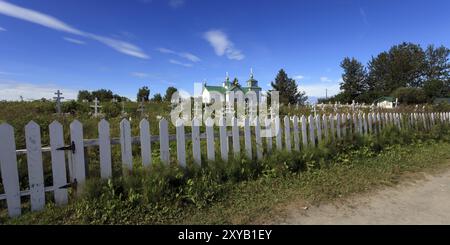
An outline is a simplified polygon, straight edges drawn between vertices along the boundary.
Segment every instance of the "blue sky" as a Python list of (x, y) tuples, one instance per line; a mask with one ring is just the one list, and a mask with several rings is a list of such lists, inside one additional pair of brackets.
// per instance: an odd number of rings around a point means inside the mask
[(138, 87), (149, 86), (152, 93), (163, 93), (168, 86), (174, 86), (192, 93), (194, 83), (206, 80), (208, 84), (221, 84), (227, 71), (242, 83), (248, 79), (251, 67), (262, 88), (267, 89), (279, 69), (284, 68), (290, 76), (296, 79), (301, 90), (305, 90), (309, 96), (324, 96), (327, 88), (330, 94), (338, 93), (341, 74), (339, 63), (346, 56), (355, 57), (365, 63), (373, 56), (395, 44), (405, 41), (418, 43), (424, 46), (430, 44), (450, 46), (450, 14), (450, 1), (442, 0), (426, 1), (412, 0), (408, 1), (386, 0), (370, 1), (334, 0), (304, 1), (246, 0), (13, 0), (0, 0), (0, 99), (18, 99), (21, 94), (26, 99), (50, 97), (55, 89), (61, 89), (67, 98), (75, 98), (77, 90), (106, 88), (135, 100)]

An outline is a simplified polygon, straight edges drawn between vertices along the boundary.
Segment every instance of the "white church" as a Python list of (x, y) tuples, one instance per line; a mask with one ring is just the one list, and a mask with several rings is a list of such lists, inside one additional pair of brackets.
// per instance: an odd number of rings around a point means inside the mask
[(219, 95), (223, 101), (227, 104), (236, 100), (236, 95), (241, 94), (235, 92), (241, 92), (244, 97), (243, 99), (250, 95), (255, 95), (258, 104), (261, 99), (261, 93), (262, 89), (258, 85), (258, 81), (254, 79), (253, 72), (251, 71), (250, 79), (246, 83), (247, 86), (242, 86), (238, 83), (231, 83), (228, 73), (224, 81), (221, 86), (213, 86), (203, 83), (202, 92), (202, 97), (203, 103), (212, 103), (213, 98)]

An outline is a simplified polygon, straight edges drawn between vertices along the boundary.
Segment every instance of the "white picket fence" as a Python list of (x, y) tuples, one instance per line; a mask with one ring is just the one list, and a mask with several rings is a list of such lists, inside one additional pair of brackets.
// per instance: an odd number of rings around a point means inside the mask
[[(41, 147), (41, 129), (39, 125), (32, 121), (25, 126), (26, 150), (16, 150), (14, 131), (13, 127), (6, 123), (0, 124), (0, 158), (2, 182), (5, 194), (0, 194), (0, 201), (6, 199), (8, 212), (11, 217), (20, 215), (22, 210), (21, 196), (30, 196), (31, 211), (43, 210), (45, 203), (45, 192), (53, 192), (55, 205), (65, 205), (68, 201), (67, 185), (81, 186), (86, 179), (85, 147), (99, 147), (100, 173), (102, 179), (112, 178), (111, 144), (121, 144), (121, 162), (131, 171), (133, 166), (132, 144), (140, 145), (142, 164), (146, 166), (152, 165), (152, 142), (159, 142), (160, 152), (160, 161), (165, 164), (170, 164), (169, 141), (176, 141), (176, 155), (179, 166), (186, 167), (187, 161), (186, 140), (192, 141), (192, 157), (195, 163), (201, 166), (202, 160), (215, 161), (216, 157), (215, 144), (218, 137), (220, 158), (226, 162), (229, 157), (231, 144), (233, 157), (239, 158), (241, 153), (241, 138), (244, 137), (244, 148), (245, 156), (251, 159), (261, 159), (273, 150), (273, 142), (271, 137), (265, 137), (265, 150), (261, 133), (261, 127), (269, 131), (278, 130), (275, 139), (276, 150), (298, 151), (302, 148), (315, 147), (323, 141), (328, 140), (338, 141), (349, 135), (358, 134), (376, 134), (389, 125), (400, 128), (405, 127), (427, 130), (433, 125), (439, 123), (450, 123), (450, 113), (404, 113), (334, 114), (328, 115), (284, 117), (282, 121), (277, 117), (273, 119), (265, 119), (262, 127), (257, 117), (256, 122), (252, 127), (249, 118), (245, 119), (242, 133), (235, 117), (231, 123), (231, 132), (227, 127), (224, 119), (219, 120), (219, 134), (215, 134), (214, 123), (211, 118), (206, 120), (204, 133), (200, 132), (200, 120), (193, 119), (191, 134), (185, 134), (185, 127), (181, 119), (176, 123), (176, 135), (169, 135), (168, 128), (168, 122), (165, 118), (159, 121), (159, 135), (152, 136), (150, 132), (150, 122), (144, 118), (139, 125), (140, 133), (139, 137), (132, 137), (130, 121), (123, 119), (120, 124), (120, 138), (111, 138), (109, 122), (102, 120), (98, 123), (98, 139), (90, 140), (83, 139), (83, 126), (77, 119), (70, 124), (70, 141), (69, 146), (65, 145), (63, 134), (63, 127), (60, 123), (55, 121), (49, 125), (50, 147)], [(17, 160), (18, 154), (26, 154), (28, 170), (29, 186), (27, 190), (20, 190)], [(53, 186), (44, 186), (43, 157), (42, 152), (50, 152), (53, 182)], [(206, 140), (206, 159), (202, 159), (201, 148), (201, 140)], [(68, 170), (70, 181), (66, 180)], [(252, 136), (255, 140), (253, 145)]]

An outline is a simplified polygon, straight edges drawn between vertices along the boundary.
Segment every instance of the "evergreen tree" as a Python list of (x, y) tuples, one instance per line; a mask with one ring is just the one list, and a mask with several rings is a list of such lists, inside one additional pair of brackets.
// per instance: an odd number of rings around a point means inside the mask
[(308, 98), (305, 94), (305, 92), (298, 92), (298, 86), (295, 80), (288, 77), (287, 73), (282, 69), (281, 69), (276, 76), (275, 81), (271, 82), (271, 85), (274, 90), (278, 91), (280, 95), (279, 97), (280, 103), (285, 105), (290, 104), (298, 104), (296, 103), (304, 104)]
[(344, 102), (350, 102), (353, 100), (357, 100), (363, 93), (367, 91), (368, 87), (366, 81), (367, 74), (365, 69), (363, 65), (359, 61), (354, 58), (347, 58), (342, 61), (341, 66), (343, 68), (344, 72), (342, 76), (343, 81), (340, 85), (340, 89), (343, 90), (343, 94)]

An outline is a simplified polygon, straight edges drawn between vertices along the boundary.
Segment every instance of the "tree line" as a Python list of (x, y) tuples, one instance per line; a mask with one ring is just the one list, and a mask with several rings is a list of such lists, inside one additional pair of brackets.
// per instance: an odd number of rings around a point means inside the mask
[(332, 102), (339, 101), (342, 103), (350, 103), (354, 101), (361, 103), (373, 103), (374, 100), (384, 96), (392, 96), (399, 99), (399, 103), (416, 104), (431, 102), (436, 98), (443, 97), (450, 97), (450, 63), (449, 61), (450, 49), (444, 46), (437, 47), (430, 45), (424, 50), (420, 45), (406, 42), (392, 47), (387, 51), (382, 52), (375, 57), (372, 57), (366, 66), (355, 58), (346, 57), (340, 64), (343, 70), (342, 79), (340, 86), (341, 92), (331, 98), (319, 99), (319, 102)]
[[(92, 102), (96, 98), (102, 102), (112, 102), (110, 101), (115, 100), (118, 102), (126, 101), (130, 101), (130, 99), (126, 97), (115, 94), (110, 90), (104, 89), (101, 89), (92, 91), (84, 90), (80, 90), (78, 93), (77, 99), (79, 102), (86, 101)], [(164, 98), (160, 93), (156, 93), (150, 100), (150, 89), (146, 86), (141, 87), (143, 88), (139, 88), (136, 99), (138, 101), (156, 101), (154, 102), (170, 101), (172, 94), (178, 91), (175, 87), (168, 87), (164, 96)]]

